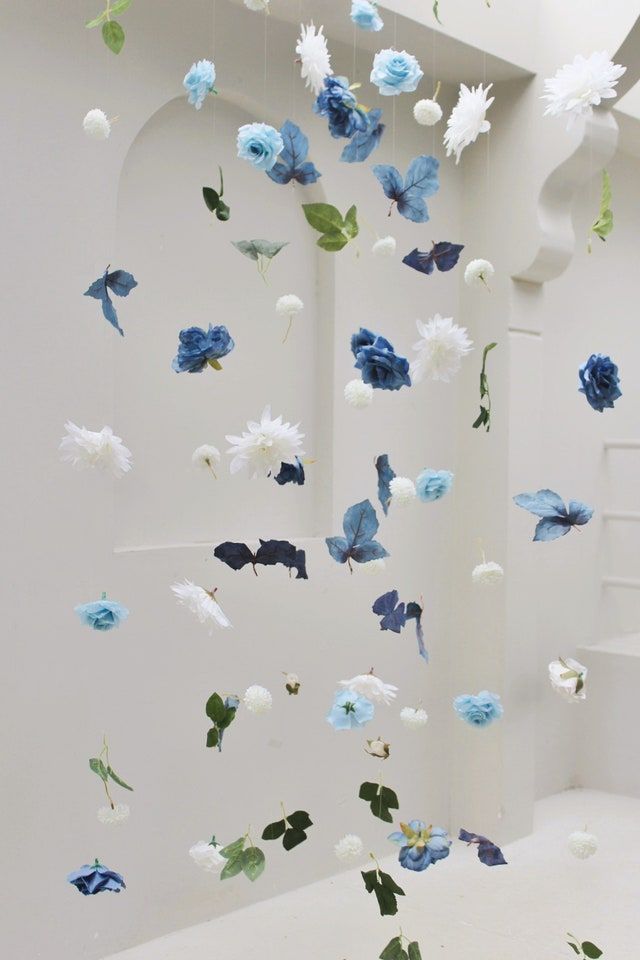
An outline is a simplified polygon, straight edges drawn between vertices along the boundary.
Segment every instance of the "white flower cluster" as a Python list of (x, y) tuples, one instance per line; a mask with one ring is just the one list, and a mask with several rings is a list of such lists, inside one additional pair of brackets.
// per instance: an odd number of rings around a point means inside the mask
[(131, 452), (123, 443), (120, 437), (114, 435), (111, 427), (105, 426), (99, 431), (90, 431), (84, 427), (80, 427), (68, 420), (65, 424), (66, 433), (60, 444), (61, 458), (64, 462), (68, 462), (78, 469), (93, 467), (109, 472), (116, 478), (120, 478), (131, 469)]

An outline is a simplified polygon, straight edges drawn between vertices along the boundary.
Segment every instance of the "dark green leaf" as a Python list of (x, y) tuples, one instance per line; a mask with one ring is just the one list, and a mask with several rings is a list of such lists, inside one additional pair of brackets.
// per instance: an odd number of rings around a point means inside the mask
[(133, 792), (133, 788), (129, 785), (117, 775), (111, 766), (107, 766), (107, 772), (113, 781), (125, 789)]
[(211, 748), (217, 746), (219, 739), (219, 732), (217, 727), (211, 727), (207, 733), (206, 742), (207, 748)]
[(408, 960), (422, 960), (419, 946), (418, 942), (414, 941), (408, 944)]
[(303, 842), (307, 839), (307, 834), (302, 830), (292, 828), (286, 830), (283, 839), (283, 846), (287, 852)]
[[(228, 728), (234, 719), (237, 711), (235, 707), (224, 707), (224, 714), (222, 718), (218, 721), (217, 725), (220, 730), (223, 730)], [(218, 366), (218, 370), (222, 367)]]
[(299, 810), (287, 816), (287, 820), (291, 827), (300, 830), (306, 830), (314, 824), (306, 811)]
[(222, 870), (220, 876), (221, 880), (231, 878), (239, 874), (243, 869), (243, 854), (240, 853), (234, 857), (229, 859)]
[(367, 892), (371, 893), (375, 888), (377, 881), (377, 871), (374, 869), (369, 871), (362, 871), (361, 875), (364, 881)]
[(103, 23), (102, 30), (103, 39), (108, 48), (115, 54), (119, 54), (124, 44), (125, 38), (124, 30), (118, 22), (111, 20)]
[(259, 877), (264, 870), (265, 866), (265, 857), (263, 852), (259, 848), (251, 846), (242, 853), (242, 869), (249, 880), (253, 882)]
[(359, 794), (359, 798), (368, 801), (372, 801), (378, 796), (379, 784), (371, 782), (363, 782), (360, 787)]
[(262, 840), (274, 840), (280, 838), (285, 833), (286, 825), (284, 819), (267, 825), (264, 829), (262, 835)]
[(219, 196), (222, 197), (224, 193), (224, 187), (223, 172), (221, 167), (219, 166), (220, 188), (219, 192)]
[(240, 837), (235, 841), (221, 849), (220, 852), (221, 856), (227, 859), (232, 859), (236, 856), (243, 850), (245, 842), (245, 837)]
[(391, 809), (399, 809), (399, 802), (396, 793), (392, 789), (385, 786), (381, 786), (380, 796), (384, 804)]
[(98, 758), (90, 758), (89, 763), (90, 769), (95, 773), (105, 782), (107, 781), (109, 776), (108, 771), (104, 764), (102, 760)]
[(220, 197), (217, 191), (209, 187), (203, 187), (202, 192), (205, 203), (210, 212), (215, 212), (220, 201)]
[(228, 205), (224, 201), (220, 200), (216, 212), (216, 216), (219, 221), (225, 222), (229, 220), (230, 216), (230, 209)]
[(402, 946), (402, 940), (399, 936), (393, 938), (385, 947), (379, 956), (380, 960), (401, 960), (404, 953)]
[(575, 953), (579, 955), (580, 951), (579, 947), (575, 944), (571, 942), (568, 942), (568, 945), (573, 949)]
[(392, 916), (396, 914), (398, 909), (397, 900), (395, 894), (390, 890), (381, 885), (377, 885), (374, 892), (378, 903), (381, 916)]
[(359, 231), (357, 220), (357, 210), (355, 205), (350, 207), (345, 216), (344, 221), (345, 224), (344, 231), (349, 239), (353, 239), (358, 235)]
[(389, 874), (379, 871), (379, 881), (382, 886), (389, 890), (394, 894), (404, 896), (404, 892)]
[(222, 699), (216, 692), (208, 698), (205, 708), (206, 715), (215, 723), (219, 724), (225, 721), (227, 707), (226, 708)]
[(603, 951), (594, 944), (588, 941), (584, 941), (581, 945), (584, 955), (591, 960), (595, 960), (602, 956)]
[(344, 226), (344, 221), (339, 211), (332, 205), (324, 203), (302, 204), (303, 211), (308, 223), (316, 230), (321, 233), (341, 233)]

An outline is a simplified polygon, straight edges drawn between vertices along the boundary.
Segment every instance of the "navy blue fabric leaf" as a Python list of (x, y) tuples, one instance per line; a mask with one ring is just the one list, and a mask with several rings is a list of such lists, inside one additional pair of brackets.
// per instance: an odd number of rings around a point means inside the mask
[(92, 283), (83, 295), (101, 300), (103, 316), (124, 337), (124, 332), (119, 325), (115, 308), (109, 294), (109, 289), (117, 296), (126, 297), (133, 288), (138, 284), (132, 274), (119, 269), (110, 273), (108, 265), (103, 276)]
[(429, 216), (425, 198), (434, 194), (439, 188), (438, 172), (439, 162), (435, 157), (420, 155), (411, 161), (404, 180), (394, 166), (384, 164), (374, 165), (373, 171), (383, 188), (385, 195), (395, 203), (400, 214), (411, 221), (420, 223), (428, 221)]
[(357, 131), (343, 150), (339, 160), (350, 163), (365, 161), (379, 145), (385, 126), (380, 120), (382, 113), (382, 109), (373, 109), (367, 115), (368, 125), (366, 131)]
[(372, 609), (375, 614), (381, 617), (380, 626), (380, 630), (390, 630), (399, 634), (406, 623), (405, 603), (399, 601), (398, 591), (394, 589), (378, 598), (373, 604)]
[(373, 539), (379, 526), (375, 510), (368, 499), (348, 508), (344, 515), (343, 522), (344, 537), (330, 537), (325, 539), (329, 552), (333, 559), (340, 563), (346, 563), (352, 559), (356, 562), (362, 563), (388, 556), (386, 549), (377, 541)]
[(406, 607), (406, 620), (414, 619), (416, 626), (416, 636), (419, 654), (428, 665), (429, 659), (429, 655), (424, 643), (424, 633), (422, 625), (422, 617), (423, 609), (421, 605), (416, 602), (409, 602)]
[(478, 848), (477, 852), (479, 860), (487, 866), (506, 865), (507, 862), (499, 847), (484, 836), (473, 834), (461, 828), (458, 839), (471, 844), (477, 844)]
[(279, 155), (276, 163), (270, 170), (266, 171), (270, 179), (279, 184), (288, 184), (292, 179), (303, 185), (307, 185), (317, 182), (321, 175), (312, 162), (306, 160), (309, 146), (308, 139), (298, 126), (290, 120), (286, 120), (280, 131), (285, 146)]
[(225, 542), (218, 545), (214, 550), (214, 556), (229, 566), (236, 571), (242, 569), (245, 565), (254, 563), (254, 555), (247, 545), (243, 543), (231, 542)]
[(580, 501), (570, 500), (568, 509), (559, 495), (550, 489), (542, 489), (533, 494), (526, 493), (514, 496), (514, 503), (541, 518), (536, 526), (533, 540), (545, 542), (556, 539), (567, 534), (573, 526), (585, 525), (593, 515), (594, 509)]
[(305, 473), (302, 461), (296, 456), (296, 464), (285, 463), (281, 463), (280, 471), (274, 478), (279, 485), (284, 485), (288, 483), (293, 483), (297, 485), (303, 485), (305, 482)]
[(378, 498), (382, 507), (385, 517), (388, 513), (391, 497), (390, 482), (396, 475), (389, 463), (389, 459), (387, 453), (376, 457), (375, 465), (378, 475)]
[(420, 251), (417, 247), (403, 258), (402, 262), (412, 268), (427, 275), (432, 274), (435, 266), (441, 273), (451, 270), (458, 262), (461, 251), (464, 249), (464, 245), (456, 244), (446, 241), (434, 243), (430, 251)]
[(217, 546), (214, 550), (214, 556), (235, 570), (239, 570), (248, 564), (252, 565), (255, 574), (257, 575), (256, 565), (270, 566), (278, 564), (282, 564), (290, 570), (294, 568), (297, 572), (296, 579), (308, 579), (306, 568), (306, 556), (304, 550), (300, 550), (288, 541), (276, 540), (265, 541), (260, 539), (260, 545), (255, 555), (245, 543), (225, 542)]

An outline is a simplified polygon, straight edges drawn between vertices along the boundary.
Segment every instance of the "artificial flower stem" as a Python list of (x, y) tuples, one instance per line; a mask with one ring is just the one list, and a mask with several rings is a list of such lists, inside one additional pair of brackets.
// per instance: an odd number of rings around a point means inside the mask
[(442, 81), (438, 80), (433, 94), (432, 99), (435, 102), (437, 102), (437, 99), (440, 92), (441, 86), (441, 82)]
[(289, 319), (289, 321), (285, 335), (282, 341), (283, 345), (286, 342), (290, 332), (292, 326), (293, 318), (293, 314), (290, 314)]

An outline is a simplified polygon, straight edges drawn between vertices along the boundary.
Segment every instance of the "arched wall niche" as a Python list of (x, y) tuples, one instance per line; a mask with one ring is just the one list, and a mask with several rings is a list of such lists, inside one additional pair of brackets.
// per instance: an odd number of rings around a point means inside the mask
[[(148, 119), (130, 146), (123, 164), (118, 193), (116, 244), (118, 264), (133, 272), (139, 284), (134, 297), (119, 303), (128, 350), (115, 353), (115, 421), (130, 447), (152, 451), (117, 489), (115, 549), (151, 548), (235, 539), (315, 537), (328, 528), (331, 514), (331, 458), (332, 408), (320, 399), (330, 394), (333, 373), (334, 284), (333, 258), (321, 258), (299, 204), (325, 200), (322, 187), (279, 186), (234, 155), (237, 127), (266, 114), (247, 98), (222, 93), (207, 99), (200, 112), (187, 105), (183, 94), (168, 101)], [(226, 434), (240, 434), (248, 421), (258, 419), (267, 404), (286, 421), (300, 420), (306, 454), (313, 459), (314, 482), (301, 487), (229, 475)], [(171, 367), (181, 328), (226, 324), (237, 346), (222, 362), (223, 370), (176, 374)], [(230, 242), (258, 238), (289, 242), (272, 262), (265, 284), (253, 262), (239, 253)], [(229, 222), (220, 222), (206, 210), (201, 191), (206, 184), (218, 190), (220, 166), (224, 173), (224, 197), (232, 212)], [(274, 312), (278, 296), (295, 292), (306, 305), (284, 344), (285, 324)], [(215, 445), (224, 455), (214, 478), (208, 471), (196, 471), (191, 462), (192, 451), (203, 442)]]

